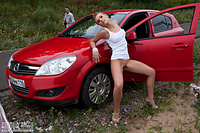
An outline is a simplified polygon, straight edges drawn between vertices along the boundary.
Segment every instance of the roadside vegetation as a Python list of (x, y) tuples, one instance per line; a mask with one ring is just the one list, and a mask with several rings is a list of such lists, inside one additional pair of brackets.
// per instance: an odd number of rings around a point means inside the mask
[(140, 9), (152, 9), (161, 10), (167, 8), (190, 3), (195, 3), (200, 1), (198, 0), (158, 0), (160, 1), (154, 0), (131, 0), (133, 1), (125, 0), (75, 0), (70, 1), (64, 0), (44, 0), (40, 1), (32, 0), (14, 0), (16, 1), (10, 0), (1, 0), (0, 3), (0, 51), (22, 48), (33, 43), (49, 38), (55, 35), (65, 29), (62, 25), (64, 14), (65, 13), (64, 6), (70, 6), (70, 10), (74, 15), (76, 21), (86, 15), (93, 13), (97, 11), (101, 11), (119, 9), (127, 9), (131, 8)]
[[(75, 15), (75, 21), (86, 15), (99, 11), (134, 8), (139, 9), (154, 9), (159, 10), (180, 5), (199, 2), (199, 0), (131, 0), (76, 0), (69, 1), (65, 0), (44, 0), (40, 1), (34, 0), (0, 0), (0, 51), (18, 49), (34, 43), (54, 36), (65, 29), (62, 24), (65, 11), (64, 9), (65, 5), (69, 6), (71, 12)], [(110, 122), (111, 114), (113, 110), (113, 104), (112, 102), (98, 110), (88, 109), (80, 109), (75, 106), (65, 107), (65, 109), (51, 107), (45, 110), (43, 107), (37, 106), (32, 107), (27, 114), (31, 112), (30, 116), (26, 120), (32, 121), (34, 125), (34, 131), (38, 133), (41, 123), (47, 124), (48, 129), (47, 130), (53, 133), (60, 133), (73, 131), (92, 132), (127, 132), (129, 129), (128, 124), (131, 123), (135, 125), (135, 128), (140, 129), (141, 125), (137, 123), (137, 120), (141, 118), (146, 118), (150, 115), (155, 115), (162, 111), (168, 110), (173, 112), (173, 108), (168, 105), (172, 104), (173, 96), (177, 96), (178, 90), (184, 88), (184, 92), (183, 97), (190, 95), (190, 83), (168, 82), (156, 82), (155, 95), (155, 100), (159, 107), (160, 108), (155, 110), (150, 108), (144, 101), (146, 96), (145, 83), (141, 82), (136, 82), (130, 85), (128, 83), (125, 87), (124, 96), (122, 102), (122, 108), (124, 108), (122, 116), (122, 121), (116, 125)], [(7, 113), (11, 108), (12, 110), (16, 109), (20, 110), (25, 107), (28, 111), (28, 107), (32, 104), (19, 99), (16, 100), (15, 95), (10, 95), (3, 99), (2, 103)], [(200, 40), (194, 44), (193, 60), (194, 62), (194, 74), (195, 84), (198, 84), (200, 77)], [(50, 118), (51, 122), (47, 121), (46, 122), (33, 115), (33, 112), (41, 112), (39, 111), (50, 113)], [(198, 110), (195, 126), (200, 132), (200, 104), (195, 102), (194, 107)], [(105, 120), (98, 116), (99, 120), (93, 119), (95, 115), (103, 115), (108, 117)], [(152, 129), (162, 133), (162, 127), (154, 126)], [(180, 120), (180, 128), (174, 130), (174, 132), (179, 133), (183, 132), (181, 128), (182, 123)], [(14, 121), (11, 113), (9, 121)], [(13, 104), (12, 108), (7, 107), (12, 104)], [(15, 99), (13, 103), (11, 99)]]

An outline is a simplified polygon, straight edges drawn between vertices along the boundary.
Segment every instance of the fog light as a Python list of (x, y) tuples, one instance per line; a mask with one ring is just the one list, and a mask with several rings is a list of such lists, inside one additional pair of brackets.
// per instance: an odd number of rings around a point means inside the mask
[(54, 97), (55, 93), (53, 90), (49, 90), (47, 95), (48, 97), (48, 95), (52, 97), (53, 95)]
[(62, 87), (50, 89), (38, 91), (36, 94), (37, 97), (54, 97), (58, 96), (63, 92), (66, 87), (65, 85), (64, 87)]

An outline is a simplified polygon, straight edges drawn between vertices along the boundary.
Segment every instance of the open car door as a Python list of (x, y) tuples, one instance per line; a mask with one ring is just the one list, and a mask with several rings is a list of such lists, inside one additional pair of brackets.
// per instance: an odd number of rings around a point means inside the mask
[[(193, 74), (193, 47), (197, 25), (199, 20), (200, 7), (200, 3), (195, 3), (193, 4), (184, 5), (163, 10), (148, 17), (138, 23), (126, 31), (126, 35), (128, 43), (128, 47), (130, 58), (136, 60), (140, 61), (152, 67), (156, 70), (156, 81), (194, 81)], [(146, 77), (142, 75), (130, 73), (128, 72), (124, 72), (125, 81), (131, 81), (133, 80), (138, 81), (142, 81), (146, 79)], [(138, 27), (139, 29), (142, 25), (146, 25), (149, 37), (137, 37)], [(159, 21), (159, 18), (163, 18), (163, 15), (168, 16), (170, 19), (164, 17), (165, 21)], [(170, 18), (170, 16), (174, 17), (175, 19)]]

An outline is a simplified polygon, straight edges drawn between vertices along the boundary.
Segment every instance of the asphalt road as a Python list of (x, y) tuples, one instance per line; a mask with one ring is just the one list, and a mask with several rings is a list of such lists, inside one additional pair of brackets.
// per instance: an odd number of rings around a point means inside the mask
[[(10, 50), (12, 51), (1, 52), (0, 50), (0, 63), (1, 61), (0, 66), (0, 92), (1, 92), (8, 89), (7, 83), (6, 80), (6, 67), (9, 59), (12, 54), (16, 51), (18, 50)], [(196, 33), (196, 38), (199, 38), (200, 36), (200, 23), (199, 21)], [(184, 25), (182, 26), (186, 26), (188, 25)]]
[(0, 67), (0, 92), (6, 89), (8, 89), (7, 83), (6, 80), (6, 69), (8, 61), (11, 55), (16, 51), (18, 50), (10, 50), (12, 51), (0, 52), (0, 62), (1, 60)]

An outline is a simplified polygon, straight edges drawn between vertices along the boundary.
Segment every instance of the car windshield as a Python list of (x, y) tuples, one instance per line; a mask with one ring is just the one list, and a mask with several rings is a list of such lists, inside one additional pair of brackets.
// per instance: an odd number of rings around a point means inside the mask
[[(59, 37), (68, 37), (85, 38), (93, 38), (100, 30), (104, 28), (105, 27), (102, 27), (98, 25), (94, 22), (92, 17), (94, 16), (88, 16), (84, 18), (75, 24), (70, 27), (71, 28), (66, 29), (63, 33), (59, 34)], [(118, 21), (118, 25), (122, 22), (123, 18), (127, 15), (125, 14), (108, 14), (108, 16), (109, 16), (111, 20), (116, 20)]]

